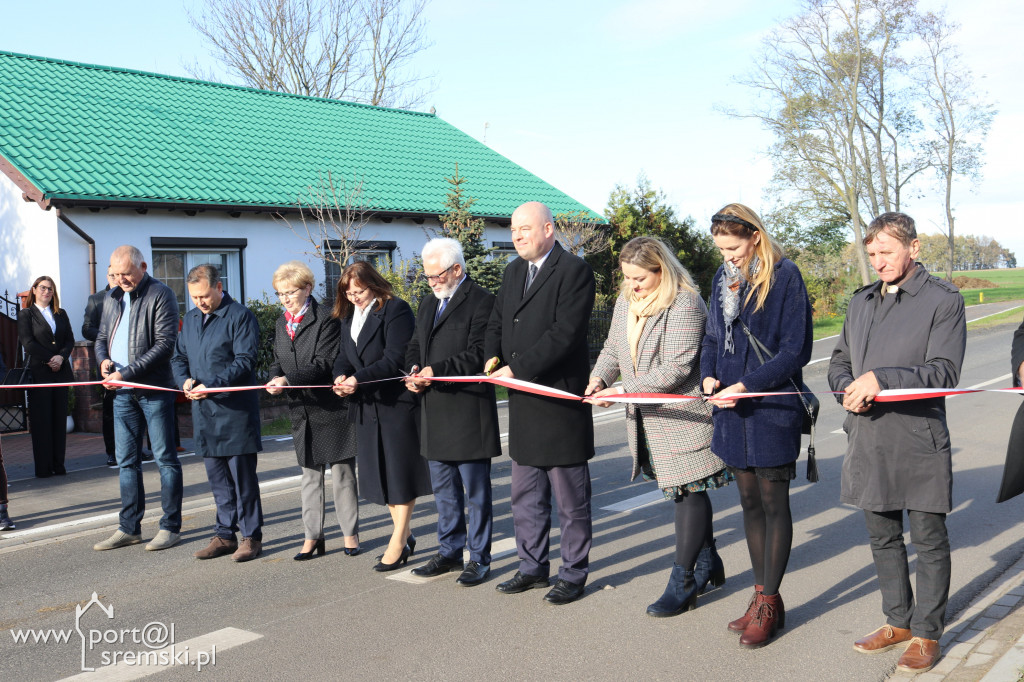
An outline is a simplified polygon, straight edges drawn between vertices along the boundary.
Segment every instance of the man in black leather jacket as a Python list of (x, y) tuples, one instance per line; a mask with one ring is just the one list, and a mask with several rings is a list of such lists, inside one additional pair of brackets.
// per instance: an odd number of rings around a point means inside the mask
[[(110, 300), (105, 302), (95, 345), (96, 358), (105, 382), (129, 382), (164, 388), (174, 388), (170, 364), (178, 329), (178, 303), (170, 288), (147, 274), (143, 254), (134, 246), (127, 245), (116, 248), (111, 257), (110, 271), (119, 285), (110, 292)], [(141, 472), (141, 445), (147, 427), (160, 472), (163, 515), (158, 533), (147, 546), (147, 550), (167, 549), (178, 542), (181, 524), (182, 474), (174, 443), (174, 391), (119, 387), (114, 398), (115, 439), (122, 506), (118, 530), (108, 539), (94, 545), (94, 550), (107, 550), (140, 543), (145, 494)]]

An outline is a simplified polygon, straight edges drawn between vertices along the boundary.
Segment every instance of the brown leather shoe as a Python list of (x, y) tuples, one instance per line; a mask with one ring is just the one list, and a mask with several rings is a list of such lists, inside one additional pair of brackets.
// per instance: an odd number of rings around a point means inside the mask
[(912, 635), (910, 629), (899, 628), (888, 625), (879, 628), (858, 640), (853, 645), (854, 650), (864, 653), (873, 654), (887, 651), (911, 639)]
[(258, 557), (261, 553), (262, 544), (260, 540), (256, 540), (250, 537), (244, 537), (232, 557), (235, 562), (242, 562), (249, 561)]
[(780, 594), (768, 595), (760, 593), (756, 599), (755, 612), (750, 622), (740, 638), (740, 645), (749, 648), (757, 648), (768, 644), (776, 635), (778, 630), (784, 628), (785, 614), (783, 601)]
[(747, 610), (744, 615), (728, 624), (728, 629), (735, 632), (742, 633), (749, 624), (755, 612), (755, 605), (757, 600), (757, 596), (763, 591), (763, 585), (755, 585), (755, 591), (748, 604)]
[(901, 671), (915, 674), (927, 672), (936, 664), (941, 655), (941, 651), (938, 641), (913, 636), (907, 648), (898, 661), (897, 669)]
[(202, 560), (211, 559), (235, 552), (238, 548), (238, 544), (236, 540), (215, 536), (210, 543), (205, 549), (195, 552), (193, 556), (198, 559)]

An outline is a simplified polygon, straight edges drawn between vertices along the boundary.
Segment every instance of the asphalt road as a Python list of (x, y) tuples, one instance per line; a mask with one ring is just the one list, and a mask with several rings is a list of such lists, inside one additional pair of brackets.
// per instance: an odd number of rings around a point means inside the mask
[[(55, 680), (80, 672), (83, 639), (72, 630), (67, 643), (15, 642), (12, 634), (75, 628), (77, 605), (85, 606), (94, 591), (103, 606), (113, 606), (112, 619), (93, 606), (80, 619), (84, 636), (126, 639), (96, 644), (85, 656), (92, 666), (117, 653), (147, 649), (130, 639), (151, 624), (173, 625), (179, 660), (216, 648), (216, 661), (201, 672), (218, 679), (281, 678), (464, 680), (500, 676), (520, 679), (881, 680), (893, 671), (898, 653), (865, 656), (852, 651), (852, 640), (884, 623), (861, 511), (837, 504), (844, 438), (839, 432), (843, 411), (824, 395), (816, 442), (821, 482), (807, 483), (803, 458), (791, 492), (796, 534), (789, 570), (781, 591), (787, 607), (786, 629), (772, 645), (754, 652), (742, 649), (724, 625), (744, 611), (752, 585), (735, 487), (714, 492), (715, 530), (728, 577), (725, 586), (701, 597), (697, 610), (668, 620), (648, 618), (643, 609), (662, 593), (672, 561), (672, 504), (658, 500), (652, 483), (628, 483), (629, 461), (621, 415), (602, 416), (596, 426), (598, 453), (592, 465), (595, 538), (586, 597), (561, 608), (544, 604), (540, 589), (507, 597), (492, 588), (516, 571), (509, 500), (509, 459), (500, 457), (494, 468), (496, 553), (491, 581), (473, 589), (455, 586), (455, 574), (418, 583), (369, 570), (387, 542), (389, 520), (385, 507), (362, 506), (362, 556), (345, 557), (336, 525), (327, 538), (328, 556), (300, 564), (290, 560), (302, 539), (295, 464), (289, 441), (273, 442), (261, 461), (266, 523), (264, 556), (238, 565), (225, 558), (200, 563), (190, 556), (207, 543), (214, 516), (201, 461), (184, 458), (187, 502), (182, 545), (163, 552), (146, 552), (139, 546), (100, 553), (90, 548), (117, 523), (101, 517), (116, 510), (116, 472), (100, 469), (72, 474), (63, 485), (41, 482), (19, 510), (19, 528), (33, 532), (0, 540), (0, 680)], [(1010, 420), (1020, 401), (1015, 396), (980, 393), (949, 400), (949, 418), (954, 447), (954, 510), (948, 521), (954, 551), (950, 618), (1024, 554), (1023, 497), (995, 505)], [(971, 333), (960, 387), (1008, 385), (1010, 339), (1014, 324)], [(412, 522), (420, 543), (410, 568), (436, 552), (433, 500), (423, 499)], [(131, 679), (159, 671), (162, 679), (193, 679), (195, 666), (123, 667), (96, 679)], [(809, 366), (805, 378), (813, 390), (825, 390), (825, 361)], [(834, 340), (816, 343), (814, 358), (826, 357)], [(148, 540), (157, 528), (148, 517), (142, 532)], [(553, 535), (553, 569), (557, 567), (557, 529)], [(41, 529), (86, 518), (82, 525)], [(156, 475), (150, 466), (146, 482), (155, 487)]]

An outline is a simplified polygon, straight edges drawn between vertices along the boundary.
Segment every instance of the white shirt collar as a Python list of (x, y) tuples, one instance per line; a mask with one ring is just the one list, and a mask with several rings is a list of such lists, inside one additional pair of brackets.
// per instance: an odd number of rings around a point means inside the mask
[(544, 255), (537, 259), (529, 262), (537, 267), (538, 271), (542, 267), (544, 263), (550, 255), (553, 249), (553, 245)]

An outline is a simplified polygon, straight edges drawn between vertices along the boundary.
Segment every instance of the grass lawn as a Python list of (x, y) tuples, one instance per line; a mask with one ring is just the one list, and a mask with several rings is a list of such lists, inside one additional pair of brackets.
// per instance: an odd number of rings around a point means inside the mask
[(967, 306), (974, 304), (1024, 299), (1024, 268), (1015, 268), (1013, 269), (1000, 269), (958, 272), (953, 276), (967, 276), (990, 281), (998, 286), (994, 288), (972, 289), (961, 290)]
[(813, 338), (816, 340), (832, 336), (837, 335), (841, 332), (845, 317), (833, 316), (820, 319), (815, 321), (813, 327)]
[(281, 416), (276, 419), (261, 426), (261, 436), (272, 436), (291, 435), (291, 422), (289, 416)]

